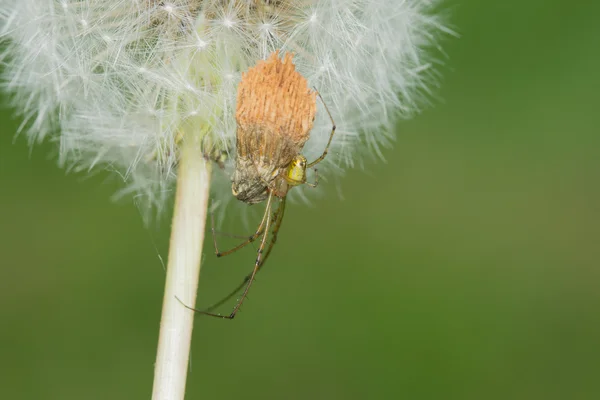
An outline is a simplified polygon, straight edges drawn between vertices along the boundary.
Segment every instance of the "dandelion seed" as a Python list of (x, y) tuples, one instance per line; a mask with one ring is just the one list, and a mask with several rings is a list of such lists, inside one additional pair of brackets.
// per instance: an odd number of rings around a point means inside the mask
[[(129, 187), (122, 192), (136, 194), (161, 210), (175, 182), (181, 137), (208, 136), (206, 153), (234, 150), (236, 94), (241, 73), (276, 50), (295, 52), (296, 69), (307, 79), (310, 87), (317, 87), (338, 123), (338, 132), (331, 146), (332, 154), (322, 163), (321, 172), (339, 175), (345, 168), (363, 164), (364, 155), (377, 154), (394, 139), (390, 131), (397, 117), (410, 117), (425, 104), (430, 84), (435, 83), (434, 58), (425, 50), (438, 47), (437, 38), (451, 33), (433, 13), (437, 1), (409, 0), (398, 2), (386, 0), (292, 1), (242, 0), (172, 0), (167, 2), (119, 0), (62, 0), (58, 1), (21, 0), (0, 2), (0, 40), (5, 43), (0, 58), (4, 64), (4, 89), (11, 93), (14, 106), (23, 116), (22, 131), (33, 144), (52, 137), (60, 143), (60, 163), (71, 170), (87, 171), (89, 167), (115, 169)], [(217, 173), (213, 182), (212, 197), (224, 205), (229, 197), (227, 174)], [(316, 157), (325, 145), (328, 135), (314, 135), (304, 146), (304, 154), (310, 159)], [(326, 132), (330, 121), (321, 111), (314, 123), (317, 132)], [(233, 157), (224, 165), (227, 171), (234, 170)]]

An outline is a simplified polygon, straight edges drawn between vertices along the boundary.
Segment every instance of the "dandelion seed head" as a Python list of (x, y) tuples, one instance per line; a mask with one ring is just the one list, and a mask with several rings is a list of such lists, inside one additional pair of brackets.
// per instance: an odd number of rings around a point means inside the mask
[[(127, 183), (119, 196), (132, 194), (152, 205), (161, 206), (170, 195), (175, 180), (179, 142), (186, 137), (200, 137), (206, 145), (230, 153), (225, 172), (218, 170), (213, 197), (222, 204), (231, 197), (228, 178), (234, 158), (236, 93), (241, 73), (276, 51), (293, 53), (297, 70), (321, 93), (337, 124), (337, 134), (320, 174), (341, 173), (346, 167), (360, 166), (365, 155), (378, 154), (393, 141), (392, 125), (397, 118), (408, 118), (425, 106), (438, 77), (434, 67), (438, 63), (430, 50), (438, 48), (438, 38), (452, 33), (436, 13), (437, 1), (405, 0), (398, 2), (386, 0), (277, 1), (259, 0), (13, 0), (0, 3), (0, 39), (4, 44), (0, 59), (6, 65), (2, 83), (24, 120), (20, 130), (33, 144), (50, 138), (59, 142), (60, 163), (71, 170), (112, 169)], [(321, 155), (332, 125), (320, 102), (314, 127), (303, 152), (309, 160)]]

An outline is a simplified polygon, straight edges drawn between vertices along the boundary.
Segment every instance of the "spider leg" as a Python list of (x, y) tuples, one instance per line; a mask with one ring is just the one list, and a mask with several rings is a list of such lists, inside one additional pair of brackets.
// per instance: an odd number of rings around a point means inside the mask
[(325, 158), (328, 153), (329, 148), (331, 144), (336, 128), (336, 125), (330, 112), (327, 106), (319, 92), (317, 90), (317, 93), (324, 105), (327, 113), (330, 119), (332, 124), (332, 128), (330, 136), (327, 144), (322, 155), (314, 161), (308, 164), (307, 167), (308, 168), (312, 167), (320, 162)]
[(272, 196), (269, 196), (266, 207), (266, 210), (259, 226), (254, 234), (250, 236), (247, 240), (229, 250), (221, 252), (219, 251), (216, 238), (216, 232), (214, 222), (214, 216), (215, 215), (211, 214), (211, 218), (213, 242), (215, 249), (215, 254), (219, 257), (225, 256), (235, 252), (236, 251), (255, 241), (259, 237), (266, 231), (265, 229), (266, 220), (269, 213), (270, 207), (271, 209)]
[[(281, 225), (283, 218), (285, 207), (285, 198), (282, 198), (279, 206), (273, 217), (273, 221), (272, 222), (274, 226), (271, 241), (260, 264), (257, 272), (262, 269), (272, 249), (275, 244), (277, 239), (277, 235)], [(224, 304), (237, 294), (248, 283), (252, 276), (252, 273), (249, 273), (239, 285), (226, 296), (219, 301), (211, 305), (204, 310), (206, 312), (210, 312), (215, 309)]]
[[(273, 193), (270, 193), (267, 203), (267, 208), (265, 212), (265, 216), (263, 217), (265, 234), (263, 236), (260, 244), (252, 273), (245, 278), (243, 283), (231, 294), (223, 300), (210, 307), (209, 310), (221, 304), (236, 293), (239, 289), (245, 285), (245, 289), (230, 315), (224, 315), (196, 309), (188, 306), (182, 303), (185, 307), (195, 312), (206, 315), (226, 319), (233, 319), (241, 307), (248, 294), (249, 290), (253, 283), (256, 275), (263, 263), (263, 258), (262, 256), (266, 245), (267, 233), (272, 223), (271, 212)], [(282, 217), (278, 215), (276, 219), (278, 220)]]
[(306, 182), (305, 182), (309, 187), (316, 188), (319, 182), (319, 177), (317, 168), (314, 168), (315, 175), (315, 179), (314, 183)]
[(286, 197), (284, 197), (280, 200), (280, 204), (276, 214), (276, 217), (274, 221), (274, 226), (271, 239), (271, 242), (267, 250), (263, 259), (262, 264), (264, 265), (269, 256), (271, 252), (273, 247), (277, 241), (278, 233), (282, 223), (284, 214), (286, 201)]

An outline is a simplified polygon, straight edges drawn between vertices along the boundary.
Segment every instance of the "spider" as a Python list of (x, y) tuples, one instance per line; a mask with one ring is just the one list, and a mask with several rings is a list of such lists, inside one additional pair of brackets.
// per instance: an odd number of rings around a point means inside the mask
[[(232, 193), (239, 200), (251, 205), (266, 201), (265, 210), (260, 223), (254, 234), (238, 245), (226, 251), (219, 251), (215, 234), (214, 217), (211, 216), (213, 241), (217, 258), (229, 255), (261, 238), (252, 272), (225, 298), (204, 310), (199, 310), (186, 306), (197, 313), (225, 319), (233, 319), (245, 300), (257, 274), (268, 258), (276, 242), (285, 212), (287, 194), (291, 188), (305, 184), (315, 188), (318, 183), (318, 173), (315, 166), (326, 158), (336, 130), (335, 122), (321, 95), (316, 90), (310, 91), (304, 78), (295, 70), (291, 54), (287, 53), (282, 63), (278, 56), (278, 52), (274, 52), (267, 60), (260, 62), (243, 75), (239, 87), (236, 113), (237, 131), (236, 167), (232, 179)], [(301, 153), (304, 143), (308, 140), (316, 112), (316, 94), (321, 99), (333, 127), (322, 155), (310, 163)], [(245, 287), (230, 315), (223, 315), (211, 311), (225, 302)], [(310, 167), (315, 169), (315, 183), (307, 182), (307, 171)], [(267, 248), (267, 239), (271, 229), (271, 241)], [(274, 212), (275, 200), (280, 202)]]

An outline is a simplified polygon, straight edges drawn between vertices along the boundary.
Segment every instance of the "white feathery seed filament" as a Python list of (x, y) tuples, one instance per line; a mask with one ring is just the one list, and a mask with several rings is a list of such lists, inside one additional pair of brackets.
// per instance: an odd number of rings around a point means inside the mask
[[(435, 13), (437, 1), (413, 0), (394, 1), (384, 0), (282, 0), (278, 1), (258, 0), (5, 0), (0, 3), (0, 40), (4, 43), (0, 59), (4, 65), (3, 89), (11, 94), (14, 106), (23, 117), (22, 131), (33, 144), (52, 136), (60, 142), (60, 163), (74, 169), (109, 168), (118, 172), (128, 184), (126, 192), (138, 193), (155, 205), (162, 205), (175, 179), (179, 140), (182, 134), (203, 136), (207, 146), (231, 153), (235, 139), (235, 106), (237, 85), (243, 72), (276, 50), (293, 53), (297, 69), (322, 95), (338, 125), (338, 130), (325, 164), (337, 172), (361, 162), (362, 154), (377, 153), (394, 139), (391, 130), (396, 117), (409, 117), (424, 105), (437, 76), (429, 49), (438, 47), (437, 38), (453, 33)], [(304, 150), (309, 160), (319, 155), (328, 139), (330, 122), (320, 103), (313, 132)], [(213, 196), (221, 201), (230, 197), (228, 179), (215, 180)]]

